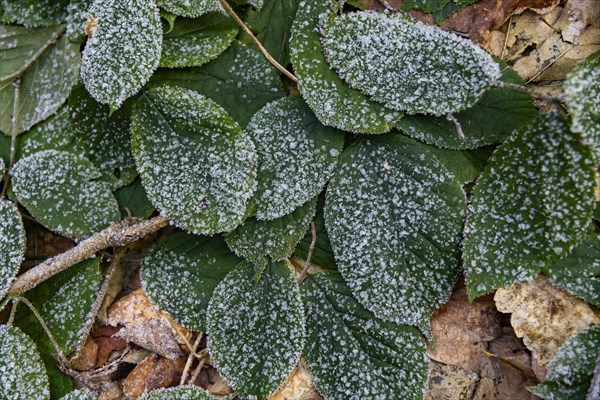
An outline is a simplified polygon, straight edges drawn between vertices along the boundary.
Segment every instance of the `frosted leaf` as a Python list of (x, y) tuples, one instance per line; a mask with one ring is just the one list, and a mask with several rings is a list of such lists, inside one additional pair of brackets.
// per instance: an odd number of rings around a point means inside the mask
[[(594, 325), (589, 328), (568, 339), (559, 350), (558, 354), (547, 366), (548, 373), (545, 380), (542, 384), (528, 388), (531, 392), (547, 400), (564, 400), (585, 399), (591, 384), (593, 372), (596, 365), (596, 360), (600, 351), (600, 325)], [(593, 394), (590, 398), (598, 398)]]
[(214, 101), (225, 109), (237, 123), (245, 127), (256, 112), (269, 102), (284, 96), (282, 83), (275, 69), (264, 57), (260, 52), (239, 42), (235, 42), (232, 46), (213, 61), (203, 66), (178, 70), (168, 69), (159, 69), (153, 76), (150, 82), (151, 87), (164, 84), (181, 86), (198, 92)]
[(590, 149), (581, 143), (580, 136), (570, 131), (566, 120), (557, 113), (550, 113), (542, 116), (523, 129), (513, 134), (491, 157), (488, 166), (478, 179), (472, 195), (472, 217), (467, 221), (463, 254), (467, 277), (467, 291), (471, 299), (512, 283), (525, 282), (534, 278), (541, 269), (558, 259), (565, 256), (582, 240), (591, 219), (594, 197), (594, 168)]
[(0, 24), (0, 58), (2, 62), (0, 65), (0, 81), (5, 81), (20, 76), (44, 51), (49, 46), (59, 37), (62, 27), (37, 28), (28, 29), (20, 26), (15, 26)]
[(93, 3), (93, 0), (70, 0), (67, 10), (68, 13), (67, 18), (67, 25), (66, 30), (67, 34), (71, 40), (79, 42), (84, 41), (86, 36), (85, 28), (86, 28), (88, 17), (90, 16), (89, 11)]
[(231, 230), (241, 223), (248, 202), (256, 186), (256, 151), (250, 139), (220, 106), (196, 92), (181, 88), (165, 86), (149, 90), (138, 99), (132, 121), (132, 148), (144, 186), (153, 205), (162, 213), (175, 221), (177, 225), (190, 232), (201, 234), (211, 234)]
[(447, 18), (456, 12), (471, 4), (476, 2), (478, 0), (405, 0), (402, 4), (402, 10), (407, 11), (414, 9), (418, 9), (427, 14), (433, 14), (436, 23), (440, 24)]
[(35, 344), (29, 337), (16, 327), (5, 325), (0, 325), (0, 375), (2, 384), (0, 386), (0, 398), (14, 400), (32, 400), (30, 399), (42, 400), (49, 399), (50, 395), (48, 378)]
[(169, 388), (161, 388), (148, 393), (143, 394), (138, 400), (215, 400), (213, 399), (229, 400), (233, 398), (233, 396), (219, 397), (214, 397), (200, 387), (194, 386), (187, 386), (183, 385)]
[(296, 281), (287, 265), (283, 263), (273, 263), (265, 271), (257, 283), (254, 278), (254, 268), (249, 264), (244, 263), (231, 271), (218, 285), (209, 304), (208, 310), (207, 327), (209, 352), (222, 375), (234, 389), (237, 395), (243, 398), (264, 399), (275, 392), (286, 380), (298, 362), (304, 344), (305, 328), (304, 310)]
[(211, 238), (197, 236), (180, 232), (170, 236), (142, 260), (140, 270), (141, 284), (145, 294), (160, 309), (169, 313), (181, 325), (192, 330), (201, 331), (206, 331), (206, 310), (215, 288), (228, 272), (243, 261), (229, 250), (222, 237), (218, 236)]
[[(263, 6), (265, 0), (246, 0), (246, 3), (251, 5), (257, 10), (262, 10)], [(269, 1), (271, 0), (267, 0), (265, 1)]]
[[(456, 125), (444, 116), (439, 117), (423, 114), (407, 115), (399, 121), (397, 128), (407, 135), (424, 142), (438, 147), (454, 149), (472, 149), (501, 142), (514, 130), (521, 128), (532, 121), (538, 114), (534, 106), (530, 95), (520, 91), (508, 88), (493, 87), (487, 90), (477, 102), (472, 107), (454, 114), (455, 119), (460, 123), (466, 140), (462, 140), (458, 135)], [(510, 83), (523, 84), (522, 80), (514, 70), (501, 63), (503, 74), (501, 81)]]
[(95, 400), (98, 398), (98, 394), (88, 389), (77, 389), (60, 398), (60, 400)]
[(402, 13), (365, 12), (348, 13), (339, 17), (324, 19), (321, 28), (323, 49), (329, 63), (350, 86), (359, 90), (390, 108), (410, 113), (424, 113), (436, 115), (444, 115), (465, 109), (473, 105), (501, 74), (498, 65), (489, 54), (469, 41), (436, 27), (414, 20)]
[(292, 29), (292, 35), (290, 39), (290, 58), (299, 81), (298, 86), (303, 97), (321, 122), (325, 125), (356, 133), (381, 133), (388, 132), (401, 117), (400, 113), (387, 109), (381, 105), (371, 101), (362, 93), (347, 86), (329, 66), (324, 57), (317, 26), (320, 16), (331, 14), (336, 5), (336, 0), (305, 0), (300, 3)]
[(68, 106), (62, 106), (54, 115), (38, 124), (20, 137), (19, 145), (17, 149), (17, 159), (25, 157), (44, 150), (55, 150), (66, 151), (75, 154), (81, 153), (75, 142), (75, 137), (69, 120), (68, 111)]
[[(0, 299), (1, 301), (10, 287), (19, 270), (19, 268), (24, 257), (26, 245), (26, 238), (24, 226), (17, 206), (12, 202), (4, 199), (0, 199)], [(4, 166), (0, 160), (0, 167)]]
[[(289, 41), (292, 25), (300, 2), (296, 0), (267, 0), (263, 7), (261, 0), (255, 2), (255, 8), (248, 9), (245, 18), (245, 23), (252, 31), (261, 44), (266, 48), (270, 55), (274, 57), (280, 64), (285, 66), (290, 63), (289, 52)], [(247, 44), (254, 45), (248, 35), (242, 35), (241, 40)], [(262, 8), (256, 6), (259, 2)]]
[(275, 261), (280, 261), (290, 256), (298, 242), (302, 239), (315, 212), (317, 196), (289, 214), (271, 221), (261, 221), (251, 217), (240, 226), (226, 236), (226, 241), (229, 248), (239, 256), (244, 258), (253, 264), (259, 270), (265, 268), (269, 262), (269, 258)]
[(148, 80), (159, 64), (162, 44), (162, 32), (159, 11), (153, 0), (95, 0), (89, 11), (90, 18), (96, 25), (92, 36), (88, 38), (83, 54), (81, 76), (86, 88), (98, 102), (108, 104), (114, 109), (118, 109), (125, 99), (135, 94)]
[(131, 185), (121, 188), (115, 192), (115, 196), (119, 204), (122, 219), (128, 216), (138, 217), (145, 219), (149, 217), (154, 213), (155, 209), (148, 199), (147, 195), (140, 178), (137, 178)]
[(454, 174), (459, 183), (463, 185), (474, 181), (485, 168), (488, 160), (494, 149), (493, 147), (488, 147), (471, 150), (454, 150), (442, 149), (431, 146), (423, 145), (433, 152), (450, 173)]
[(4, 22), (16, 23), (21, 24), (27, 27), (32, 27), (56, 25), (65, 21), (66, 17), (66, 9), (70, 0), (2, 0), (1, 3), (2, 14), (0, 16)]
[(68, 106), (70, 123), (78, 146), (83, 150), (85, 155), (101, 172), (103, 181), (108, 182), (113, 190), (132, 183), (137, 174), (136, 166), (131, 150), (131, 141), (130, 122), (133, 101), (126, 101), (120, 109), (115, 111), (109, 116), (110, 108), (95, 101), (82, 85), (77, 85), (73, 90), (70, 97)]
[[(325, 225), (323, 210), (325, 196), (324, 195), (324, 191), (319, 197), (317, 205), (317, 211), (313, 220), (315, 225), (315, 231), (317, 235), (317, 238), (311, 259), (311, 264), (317, 265), (324, 268), (337, 270), (337, 266), (335, 262), (334, 256), (330, 241)], [(313, 239), (312, 236), (312, 232), (309, 230), (304, 237), (297, 245), (294, 255), (301, 259), (306, 260), (308, 256), (309, 249)]]
[(257, 148), (258, 160), (257, 176), (258, 184), (253, 200), (258, 220), (269, 220), (279, 218), (289, 213), (320, 193), (322, 189), (331, 176), (343, 147), (344, 141), (343, 133), (333, 128), (322, 125), (308, 107), (299, 95), (278, 100), (269, 104), (259, 111), (252, 119), (246, 130)]
[(21, 74), (20, 81), (4, 82), (0, 87), (0, 130), (9, 136), (13, 130), (13, 109), (18, 109), (14, 127), (14, 133), (19, 134), (28, 130), (34, 125), (55, 113), (68, 97), (71, 89), (78, 79), (80, 60), (79, 44), (69, 41), (65, 34), (53, 44), (49, 46), (36, 59), (28, 64), (28, 68)]
[(3, 175), (5, 171), (6, 168), (5, 167), (4, 159), (0, 157), (0, 175)]
[(466, 200), (459, 183), (427, 147), (400, 135), (390, 134), (369, 139), (359, 139), (344, 151), (334, 176), (328, 186), (324, 215), (338, 267), (353, 294), (361, 304), (379, 318), (417, 326), (428, 332), (429, 318), (434, 310), (446, 302), (458, 275), (459, 260), (458, 251), (466, 210)]
[(428, 360), (425, 351), (425, 343), (418, 330), (413, 327), (380, 320), (361, 306), (352, 296), (339, 273), (335, 272), (325, 272), (310, 276), (303, 282), (301, 291), (307, 314), (307, 343), (304, 353), (317, 389), (327, 400), (355, 400), (422, 399), (427, 386)]
[(196, 17), (211, 12), (218, 11), (224, 14), (227, 12), (222, 7), (219, 0), (158, 0), (158, 4), (164, 9), (173, 14), (188, 17)]
[(80, 239), (99, 231), (106, 227), (112, 222), (119, 220), (118, 204), (106, 183), (93, 180), (99, 177), (97, 169), (86, 158), (62, 151), (45, 150), (19, 160), (12, 170), (12, 189), (17, 200), (24, 205), (36, 220), (49, 229), (71, 238)]
[(543, 271), (550, 279), (554, 285), (569, 292), (574, 295), (579, 297), (600, 308), (600, 240), (596, 234), (588, 234), (580, 245), (574, 248), (572, 252), (566, 257), (546, 267)]
[(163, 21), (163, 29), (164, 33), (162, 53), (159, 66), (169, 68), (199, 66), (204, 64), (215, 58), (231, 45), (238, 33), (238, 27), (231, 19), (219, 13), (212, 12), (194, 19), (186, 18), (177, 18), (171, 30), (167, 21)]
[(600, 160), (600, 101), (598, 100), (600, 97), (600, 51), (577, 65), (570, 71), (564, 84), (564, 89), (567, 106), (572, 117), (572, 124), (571, 129), (575, 132), (581, 133), (586, 142), (591, 145), (595, 156), (596, 160)]

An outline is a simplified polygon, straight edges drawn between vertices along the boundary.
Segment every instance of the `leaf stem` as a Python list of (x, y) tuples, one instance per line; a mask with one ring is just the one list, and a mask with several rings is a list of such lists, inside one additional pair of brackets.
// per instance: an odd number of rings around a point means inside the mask
[(309, 249), (307, 257), (303, 269), (297, 279), (298, 285), (302, 282), (306, 276), (311, 265), (311, 261), (315, 246), (316, 245), (317, 235), (315, 226), (314, 221), (310, 221), (310, 228), (312, 236), (312, 240)]
[(297, 78), (272, 57), (260, 42), (248, 27), (239, 17), (227, 2), (226, 0), (220, 0), (220, 2), (223, 7), (234, 20), (259, 48), (260, 50), (270, 63), (272, 64), (285, 75), (291, 80), (296, 83), (299, 82)]
[(169, 220), (166, 217), (158, 216), (151, 219), (132, 224), (126, 220), (110, 225), (109, 227), (82, 241), (75, 247), (67, 251), (49, 259), (39, 264), (35, 267), (19, 276), (12, 285), (8, 294), (18, 294), (34, 288), (38, 284), (60, 272), (65, 270), (72, 266), (93, 256), (96, 252), (108, 247), (121, 247), (138, 240), (150, 234), (155, 232), (169, 224)]

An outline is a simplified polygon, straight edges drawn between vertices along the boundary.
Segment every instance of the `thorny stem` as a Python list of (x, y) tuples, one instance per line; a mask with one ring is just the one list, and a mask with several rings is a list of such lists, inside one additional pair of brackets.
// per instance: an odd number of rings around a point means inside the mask
[(312, 236), (312, 240), (309, 249), (307, 257), (303, 269), (298, 277), (297, 281), (299, 285), (303, 281), (307, 274), (311, 264), (311, 261), (315, 246), (316, 245), (317, 235), (315, 226), (314, 221), (310, 221), (310, 227)]
[(298, 82), (298, 79), (271, 56), (268, 52), (248, 27), (238, 16), (235, 12), (227, 2), (226, 0), (220, 0), (222, 6), (235, 21), (259, 48), (268, 61), (284, 74), (291, 80), (296, 83)]
[(180, 381), (180, 385), (184, 384), (187, 378), (189, 370), (194, 359), (196, 354), (197, 349), (203, 337), (203, 333), (199, 332), (197, 336), (196, 340), (195, 340), (190, 353), (186, 362)]
[(145, 220), (134, 224), (128, 223), (126, 221), (112, 224), (107, 228), (89, 238), (82, 241), (75, 247), (67, 251), (45, 261), (18, 277), (9, 290), (9, 294), (16, 294), (24, 292), (33, 288), (40, 283), (56, 274), (65, 270), (74, 265), (91, 257), (97, 252), (108, 247), (121, 247), (138, 240), (168, 225), (169, 221), (166, 217), (158, 216), (149, 220)]

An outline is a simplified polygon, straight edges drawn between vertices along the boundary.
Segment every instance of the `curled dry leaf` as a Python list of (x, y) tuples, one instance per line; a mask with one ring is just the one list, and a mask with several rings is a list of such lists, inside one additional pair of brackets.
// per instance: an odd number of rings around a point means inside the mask
[(456, 366), (448, 365), (432, 361), (430, 363), (429, 387), (424, 399), (427, 400), (446, 399), (451, 400), (472, 399), (479, 382), (479, 376), (476, 374)]
[(191, 337), (191, 332), (175, 323), (167, 313), (161, 311), (152, 304), (140, 288), (113, 303), (108, 312), (108, 323), (113, 326), (121, 325), (125, 327), (119, 331), (117, 335), (140, 346), (169, 359), (175, 359), (181, 355), (179, 346), (185, 344)]
[(135, 367), (123, 382), (123, 391), (128, 399), (136, 399), (143, 394), (158, 388), (170, 387), (178, 384), (186, 362), (186, 357), (182, 356), (171, 360), (157, 356), (149, 356), (141, 363)]
[(323, 400), (323, 397), (319, 394), (314, 386), (313, 379), (309, 371), (306, 367), (303, 359), (300, 360), (300, 368), (297, 368), (290, 376), (287, 381), (279, 391), (267, 399), (270, 400), (286, 400), (290, 399), (299, 400)]
[(553, 287), (545, 277), (540, 276), (530, 283), (524, 284), (516, 284), (497, 291), (494, 298), (498, 310), (504, 313), (511, 313), (511, 323), (518, 337), (522, 337), (526, 346), (533, 354), (539, 364), (544, 365), (556, 355), (558, 350), (566, 340), (575, 334), (591, 325), (600, 323), (600, 319), (588, 304), (560, 290)]

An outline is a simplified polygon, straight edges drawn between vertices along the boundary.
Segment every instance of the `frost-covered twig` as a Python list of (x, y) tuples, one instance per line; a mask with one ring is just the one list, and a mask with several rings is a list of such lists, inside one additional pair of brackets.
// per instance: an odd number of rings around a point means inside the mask
[(315, 226), (314, 221), (310, 221), (310, 227), (312, 236), (312, 240), (309, 249), (307, 257), (303, 269), (297, 279), (298, 283), (301, 283), (304, 279), (310, 267), (312, 257), (316, 243), (317, 235)]
[(158, 216), (151, 219), (132, 224), (125, 222), (116, 223), (89, 238), (82, 241), (75, 247), (67, 251), (45, 261), (18, 277), (9, 290), (9, 294), (16, 294), (24, 292), (33, 288), (43, 281), (72, 266), (93, 256), (96, 252), (109, 247), (118, 247), (123, 246), (138, 240), (168, 225), (169, 221), (166, 217)]
[(562, 94), (558, 96), (547, 96), (539, 92), (540, 87), (532, 86), (528, 86), (520, 84), (513, 83), (501, 81), (494, 81), (493, 84), (494, 87), (510, 89), (519, 91), (527, 93), (535, 97), (551, 101), (560, 102), (564, 100), (564, 95)]
[(267, 59), (273, 65), (290, 79), (297, 84), (298, 79), (290, 72), (286, 69), (273, 58), (264, 47), (247, 26), (238, 16), (235, 12), (227, 2), (226, 0), (220, 0), (222, 6), (258, 47), (263, 54)]
[(189, 369), (195, 357), (197, 349), (203, 337), (203, 333), (199, 332), (195, 341), (193, 345), (184, 368), (180, 381), (180, 385), (184, 385), (188, 375)]

